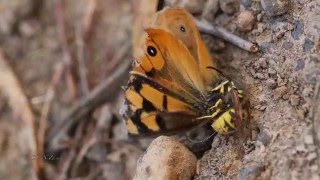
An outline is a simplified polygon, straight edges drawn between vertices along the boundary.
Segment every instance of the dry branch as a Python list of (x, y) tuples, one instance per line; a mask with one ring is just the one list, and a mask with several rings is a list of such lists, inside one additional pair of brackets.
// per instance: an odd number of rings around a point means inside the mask
[(249, 42), (241, 38), (221, 27), (216, 27), (212, 25), (208, 22), (204, 20), (198, 21), (200, 20), (195, 19), (197, 27), (199, 28), (200, 32), (202, 32), (213, 35), (217, 37), (221, 38), (234, 45), (240, 48), (250, 52), (257, 52), (259, 49), (258, 45), (254, 43)]
[[(22, 179), (36, 179), (36, 173), (38, 169), (36, 162), (32, 157), (38, 156), (36, 149), (36, 145), (34, 133), (34, 121), (35, 119), (30, 107), (28, 101), (18, 80), (11, 67), (9, 66), (8, 61), (3, 51), (0, 48), (0, 92), (4, 97), (8, 99), (9, 105), (13, 113), (13, 115), (10, 119), (6, 119), (1, 117), (0, 121), (1, 125), (7, 123), (11, 127), (5, 130), (8, 131), (13, 134), (7, 134), (0, 131), (1, 140), (5, 142), (0, 142), (3, 147), (0, 148), (7, 148), (7, 153), (2, 152), (0, 156), (0, 171), (1, 179), (9, 179), (15, 178)], [(7, 171), (10, 165), (16, 166), (11, 170), (12, 172)], [(39, 154), (40, 158), (43, 156)]]
[(128, 75), (128, 69), (132, 61), (123, 61), (119, 66), (111, 75), (98, 86), (91, 91), (88, 95), (83, 98), (76, 104), (71, 108), (69, 112), (63, 120), (50, 131), (48, 137), (48, 141), (51, 149), (53, 150), (59, 148), (59, 141), (65, 134), (70, 127), (72, 125), (83, 117), (89, 113), (94, 109), (106, 102), (114, 99), (115, 95), (120, 89), (120, 85), (124, 84), (125, 77)]

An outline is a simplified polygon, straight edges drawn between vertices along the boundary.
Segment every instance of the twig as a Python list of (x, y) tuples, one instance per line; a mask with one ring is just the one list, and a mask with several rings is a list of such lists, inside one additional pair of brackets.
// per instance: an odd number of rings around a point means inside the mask
[(79, 70), (80, 84), (82, 91), (83, 95), (87, 95), (89, 92), (89, 85), (87, 77), (87, 70), (86, 66), (88, 55), (87, 47), (86, 45), (89, 40), (89, 38), (93, 28), (93, 24), (94, 18), (97, 13), (97, 0), (89, 0), (87, 3), (86, 10), (83, 18), (76, 31), (76, 35), (77, 53), (77, 57), (79, 65)]
[(130, 61), (123, 61), (119, 66), (114, 73), (113, 73), (105, 80), (98, 86), (91, 91), (88, 95), (80, 100), (71, 108), (69, 112), (66, 116), (61, 122), (61, 123), (52, 128), (52, 129), (49, 133), (48, 137), (49, 147), (54, 150), (58, 148), (60, 139), (70, 127), (72, 125), (80, 119), (99, 106), (105, 102), (113, 100), (115, 93), (120, 90), (120, 84), (123, 84), (126, 76), (128, 75), (128, 69), (131, 63)]
[(82, 29), (78, 29), (76, 33), (77, 54), (77, 58), (79, 65), (79, 70), (80, 84), (83, 95), (87, 95), (89, 92), (89, 87), (87, 77), (86, 59), (86, 55), (88, 55), (84, 52), (86, 51), (85, 45), (82, 34)]
[[(64, 66), (61, 64), (59, 64), (53, 76), (45, 97), (45, 101), (41, 112), (41, 116), (39, 122), (39, 128), (37, 136), (37, 141), (38, 155), (42, 156), (43, 154), (44, 156), (44, 142), (46, 129), (48, 116), (50, 109), (52, 101), (53, 101), (55, 88), (56, 86), (60, 81), (62, 77), (64, 69)], [(41, 158), (38, 158), (38, 163), (40, 170), (42, 169), (44, 164), (43, 160), (45, 159)]]
[(56, 177), (53, 179), (57, 180), (61, 180), (66, 179), (67, 176), (66, 175), (69, 169), (73, 159), (75, 158), (77, 152), (77, 148), (80, 142), (81, 136), (82, 136), (82, 132), (85, 127), (85, 124), (83, 120), (79, 125), (76, 130), (75, 137), (74, 137), (72, 145), (69, 151), (70, 152), (65, 153), (64, 155), (59, 162), (58, 166), (57, 173)]
[(258, 45), (254, 43), (249, 42), (233, 34), (225, 29), (221, 27), (217, 27), (212, 25), (208, 22), (205, 20), (199, 20), (195, 19), (197, 27), (198, 27), (201, 32), (207, 33), (223, 39), (232, 44), (240, 48), (250, 52), (257, 52), (259, 49)]
[[(16, 157), (21, 157), (21, 160), (15, 161), (19, 159), (14, 160), (17, 166), (12, 168), (11, 174), (16, 173), (22, 173), (17, 169), (23, 169), (23, 173), (28, 176), (23, 178), (32, 179), (37, 179), (36, 173), (38, 173), (37, 161), (33, 160), (32, 157), (37, 155), (36, 149), (36, 145), (34, 125), (34, 116), (29, 105), (28, 101), (18, 80), (12, 69), (8, 63), (8, 58), (6, 57), (4, 52), (0, 48), (0, 93), (8, 99), (9, 105), (12, 110), (14, 118), (10, 120), (18, 119), (15, 121), (10, 121), (15, 128), (15, 133), (13, 137), (10, 137), (10, 140), (17, 142), (16, 147), (22, 147), (16, 151), (12, 151), (12, 149), (7, 149), (8, 152), (10, 152), (10, 156), (8, 156), (4, 159), (0, 157), (1, 166), (5, 165), (6, 161), (11, 160)], [(5, 178), (5, 174), (1, 174), (2, 179)], [(20, 153), (22, 154), (15, 154), (15, 152)], [(5, 146), (8, 148), (9, 146)]]
[(63, 61), (67, 68), (66, 67), (67, 86), (69, 90), (73, 100), (74, 102), (77, 98), (76, 84), (71, 72), (72, 61), (72, 57), (67, 39), (66, 28), (65, 26), (66, 22), (65, 22), (63, 1), (61, 0), (56, 0), (55, 5), (55, 17), (57, 25), (58, 33), (58, 37), (61, 43), (63, 54)]

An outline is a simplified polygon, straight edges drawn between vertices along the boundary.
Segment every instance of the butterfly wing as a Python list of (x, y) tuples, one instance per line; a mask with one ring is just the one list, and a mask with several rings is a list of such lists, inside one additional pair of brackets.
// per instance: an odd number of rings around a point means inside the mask
[(193, 119), (198, 116), (197, 111), (191, 104), (186, 103), (186, 101), (168, 89), (162, 86), (145, 75), (138, 73), (132, 73), (125, 93), (125, 108), (122, 114), (126, 119), (129, 135), (140, 135), (144, 136), (148, 135), (167, 134), (194, 126), (198, 122), (194, 122)]
[(216, 67), (215, 63), (212, 59), (211, 56), (202, 40), (199, 32), (197, 28), (192, 15), (183, 8), (170, 8), (166, 7), (162, 11), (158, 12), (152, 23), (151, 27), (164, 30), (173, 34), (177, 39), (181, 40), (188, 49), (191, 54), (197, 62), (201, 72), (201, 74), (204, 78), (206, 85), (212, 85), (217, 78), (218, 74), (207, 68), (208, 67)]
[(177, 39), (170, 33), (160, 29), (152, 29), (150, 28), (145, 30), (148, 35), (145, 40), (144, 55), (137, 60), (137, 65), (131, 73), (130, 79), (127, 86), (124, 116), (126, 118), (129, 134), (134, 135), (147, 135), (160, 133), (164, 134), (191, 127), (201, 122), (192, 120), (201, 114), (197, 105), (203, 101), (202, 97), (205, 90), (204, 85), (204, 81), (196, 61), (190, 53), (187, 47), (181, 41)]

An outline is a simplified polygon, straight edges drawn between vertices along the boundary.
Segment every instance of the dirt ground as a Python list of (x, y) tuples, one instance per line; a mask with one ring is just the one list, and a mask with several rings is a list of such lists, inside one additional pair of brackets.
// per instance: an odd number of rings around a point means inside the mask
[[(10, 178), (28, 177), (32, 180), (35, 175), (21, 176), (32, 170), (27, 164), (37, 161), (38, 175), (41, 179), (85, 178), (90, 179), (130, 179), (134, 176), (137, 160), (143, 153), (148, 143), (127, 140), (123, 119), (118, 115), (123, 98), (123, 92), (120, 87), (125, 85), (132, 59), (131, 48), (131, 37), (133, 17), (138, 1), (112, 0), (83, 0), (73, 1), (51, 0), (13, 0), (0, 2), (0, 47), (6, 55), (7, 59), (27, 98), (34, 117), (34, 128), (38, 152), (43, 146), (43, 153), (27, 153), (23, 162), (16, 155), (19, 151), (11, 150), (20, 147), (23, 135), (18, 135), (17, 127), (23, 129), (18, 122), (8, 120), (17, 118), (6, 94), (0, 90), (0, 145), (0, 158), (8, 157), (6, 153), (13, 154), (0, 163), (0, 177)], [(198, 17), (202, 16), (215, 25), (226, 28), (231, 32), (251, 42), (256, 42), (260, 48), (259, 53), (250, 53), (218, 38), (203, 34), (203, 38), (222, 70), (233, 77), (245, 87), (251, 103), (252, 123), (255, 128), (252, 132), (253, 140), (246, 143), (246, 153), (242, 156), (235, 150), (239, 143), (236, 137), (216, 136), (212, 144), (212, 149), (206, 152), (201, 159), (200, 174), (193, 179), (306, 179), (319, 180), (318, 147), (315, 125), (315, 98), (319, 90), (320, 62), (319, 50), (320, 22), (320, 2), (316, 0), (220, 0), (174, 0), (165, 4), (181, 5)], [(122, 66), (126, 69), (125, 76), (106, 90), (115, 87), (113, 94), (105, 93), (101, 99), (106, 101), (96, 101), (80, 106), (92, 93)], [(55, 135), (57, 124), (69, 119), (76, 119), (63, 137), (64, 141), (58, 145), (50, 141), (50, 130)], [(82, 114), (82, 110), (76, 111), (80, 118), (66, 118), (79, 106), (83, 108), (90, 107), (90, 112)], [(13, 159), (19, 164), (13, 171), (6, 163)], [(248, 24), (241, 21), (251, 19), (247, 16), (241, 16), (245, 11), (254, 16)]]

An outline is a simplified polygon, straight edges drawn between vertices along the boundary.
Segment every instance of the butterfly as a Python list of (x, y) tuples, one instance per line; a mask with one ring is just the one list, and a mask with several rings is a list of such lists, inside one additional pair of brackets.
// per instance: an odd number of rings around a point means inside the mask
[(227, 134), (241, 128), (243, 122), (248, 120), (248, 102), (244, 95), (243, 90), (239, 89), (236, 84), (217, 69), (215, 63), (212, 59), (208, 50), (207, 50), (193, 19), (192, 15), (182, 8), (166, 8), (157, 14), (149, 28), (145, 29), (143, 46), (141, 48), (141, 54), (135, 61), (133, 69), (130, 73), (130, 77), (125, 90), (125, 101), (122, 110), (122, 114), (126, 122), (129, 135), (134, 136), (150, 136), (164, 134), (171, 134), (177, 132), (185, 131), (204, 124), (209, 124), (217, 132), (223, 134)]

